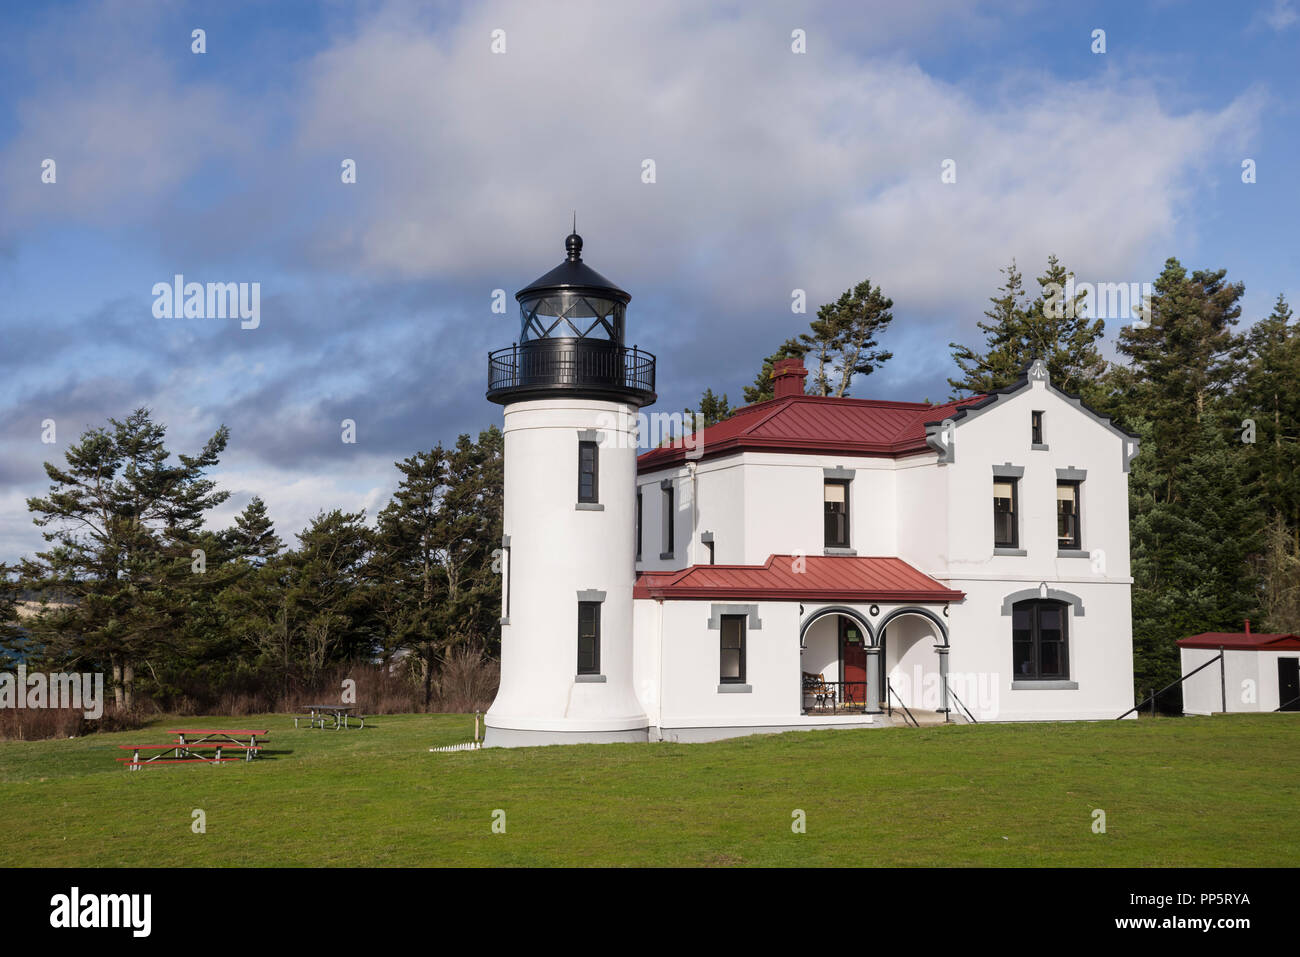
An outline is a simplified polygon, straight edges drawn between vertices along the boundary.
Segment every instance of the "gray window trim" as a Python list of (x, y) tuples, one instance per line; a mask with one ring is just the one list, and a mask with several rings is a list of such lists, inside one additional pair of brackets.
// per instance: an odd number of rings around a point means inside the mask
[(855, 556), (858, 554), (856, 550), (851, 548), (840, 548), (826, 547), (824, 550), (824, 556)]
[(660, 481), (659, 486), (661, 490), (668, 490), (673, 488), (674, 484), (673, 479), (664, 479)]
[(992, 469), (994, 478), (1015, 479), (1019, 479), (1023, 477), (1024, 473), (1024, 467), (1014, 466), (1009, 462), (1002, 465), (993, 464)]
[(752, 686), (749, 684), (718, 684), (718, 693), (752, 693)]
[(605, 506), (601, 503), (591, 503), (579, 502), (575, 504), (575, 510), (582, 511), (603, 511)]
[(501, 541), (501, 547), (506, 548), (510, 547), (511, 543), (511, 537), (507, 534), (503, 534)]
[(708, 623), (708, 630), (721, 630), (721, 616), (726, 615), (743, 615), (748, 616), (747, 625), (748, 630), (761, 630), (762, 626), (758, 611), (758, 604), (711, 604), (710, 609), (710, 617)]
[(1041, 599), (1061, 601), (1072, 605), (1074, 616), (1083, 617), (1085, 613), (1083, 600), (1077, 596), (1071, 593), (1047, 587), (1045, 596), (1039, 587), (1019, 591), (1005, 596), (1002, 604), (1001, 615), (1009, 617), (1012, 613), (1012, 606), (1020, 601), (1034, 599)]
[(1046, 451), (1050, 450), (1050, 445), (1045, 443), (1041, 444), (1035, 443), (1031, 443), (1031, 450), (1040, 451)]
[(1024, 549), (1016, 548), (998, 547), (994, 546), (994, 556), (1021, 557), (1026, 557), (1028, 552)]
[(510, 619), (508, 616), (504, 616), (499, 619), (499, 625), (510, 625)]
[(1076, 469), (1072, 466), (1064, 469), (1056, 468), (1056, 476), (1058, 481), (1066, 481), (1081, 482), (1086, 480), (1087, 475), (1087, 471), (1083, 469)]
[(703, 543), (713, 543), (715, 539), (713, 531), (706, 531), (701, 533), (700, 540)]
[(1078, 682), (1071, 680), (1048, 679), (1046, 680), (1012, 680), (1011, 690), (1078, 690)]
[(602, 434), (599, 430), (589, 429), (587, 430), (578, 430), (577, 434), (579, 441), (587, 441), (599, 443), (603, 441)]
[(856, 469), (846, 469), (839, 467), (833, 468), (823, 468), (824, 480), (851, 481), (855, 478)]
[(586, 590), (577, 590), (577, 600), (581, 602), (592, 602), (603, 603), (607, 593), (599, 590), (590, 589)]
[(604, 683), (608, 680), (604, 674), (579, 674), (574, 677), (575, 683)]
[(1081, 558), (1085, 559), (1091, 557), (1089, 550), (1083, 549), (1058, 549), (1057, 554), (1057, 558)]

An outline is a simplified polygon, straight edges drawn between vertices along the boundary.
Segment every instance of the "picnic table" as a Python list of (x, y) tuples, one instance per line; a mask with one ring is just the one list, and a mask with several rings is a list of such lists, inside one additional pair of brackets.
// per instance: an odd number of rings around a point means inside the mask
[[(356, 717), (359, 721), (359, 728), (364, 729), (364, 715), (354, 713), (356, 709), (349, 705), (316, 705), (305, 705), (302, 709), (308, 711), (309, 727), (319, 727), (324, 729), (326, 721), (332, 719), (334, 723), (334, 729), (349, 728), (349, 717)], [(301, 717), (295, 715), (295, 729)]]
[[(269, 732), (265, 729), (169, 729), (167, 733), (176, 735), (175, 741), (169, 744), (119, 745), (120, 749), (132, 751), (131, 758), (117, 758), (119, 762), (127, 763), (130, 770), (139, 770), (144, 764), (203, 763), (218, 763), (241, 760), (250, 761), (259, 753)], [(243, 751), (242, 756), (223, 756), (223, 751)], [(151, 757), (141, 758), (142, 752), (158, 752)]]

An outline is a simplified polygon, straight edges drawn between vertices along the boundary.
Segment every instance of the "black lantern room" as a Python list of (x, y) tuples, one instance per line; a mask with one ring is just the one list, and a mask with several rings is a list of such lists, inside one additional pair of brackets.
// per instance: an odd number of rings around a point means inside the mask
[(572, 397), (607, 399), (642, 406), (655, 401), (655, 357), (648, 352), (624, 346), (625, 312), (631, 296), (581, 261), (583, 240), (574, 232), (565, 239), (566, 261), (515, 294), (520, 307), (521, 328), (518, 344), (490, 353), (487, 399), (503, 404), (530, 399)]

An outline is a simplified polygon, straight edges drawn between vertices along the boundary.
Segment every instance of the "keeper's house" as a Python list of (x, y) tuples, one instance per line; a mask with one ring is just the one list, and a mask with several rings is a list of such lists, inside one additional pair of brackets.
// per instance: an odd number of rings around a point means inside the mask
[(804, 394), (805, 369), (799, 360), (779, 361), (774, 372), (775, 398), (748, 407), (691, 438), (636, 455), (640, 409), (654, 401), (655, 356), (623, 343), (628, 295), (581, 261), (582, 239), (571, 235), (567, 261), (519, 293), (521, 341), (491, 355), (488, 398), (505, 406), (505, 493), (501, 688), (487, 719), (486, 744), (506, 746), (587, 741), (703, 740), (791, 729), (881, 726), (895, 721), (1113, 719), (1133, 706), (1127, 474), (1139, 441), (1052, 385), (1042, 362), (1005, 390), (944, 405), (818, 397)]
[[(1292, 634), (1271, 634), (1251, 633), (1248, 621), (1244, 633), (1203, 633), (1179, 640), (1182, 674), (1202, 668), (1183, 682), (1183, 710), (1185, 714), (1205, 715), (1228, 712), (1300, 711), (1300, 637)], [(1214, 661), (1221, 653), (1222, 661)]]

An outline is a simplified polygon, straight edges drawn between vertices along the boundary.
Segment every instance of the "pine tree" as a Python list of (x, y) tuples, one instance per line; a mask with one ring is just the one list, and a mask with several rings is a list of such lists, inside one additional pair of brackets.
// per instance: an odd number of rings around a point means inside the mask
[(866, 376), (892, 358), (892, 353), (878, 347), (877, 337), (886, 331), (893, 318), (892, 311), (893, 301), (868, 279), (847, 290), (833, 303), (826, 304), (819, 308), (816, 319), (810, 323), (810, 332), (798, 337), (818, 363), (810, 376), (810, 391), (815, 395), (845, 397), (855, 376)]
[(1097, 346), (1104, 336), (1104, 322), (1087, 318), (1085, 296), (1077, 293), (1070, 302), (1065, 299), (1070, 274), (1054, 255), (1048, 257), (1046, 272), (1038, 278), (1039, 294), (1030, 302), (1024, 288), (1023, 279), (1014, 260), (1001, 270), (1005, 278), (984, 314), (988, 321), (977, 323), (985, 338), (983, 353), (956, 343), (949, 343), (962, 377), (948, 380), (955, 396), (990, 392), (1016, 383), (1030, 362), (1039, 357), (1046, 362), (1051, 382), (1058, 388), (1091, 401), (1100, 393), (1097, 383), (1108, 367)]
[(136, 664), (176, 640), (195, 594), (210, 591), (216, 581), (195, 573), (204, 566), (193, 552), (205, 545), (219, 552), (221, 544), (201, 531), (205, 513), (229, 497), (203, 474), (216, 465), (230, 435), (223, 425), (196, 456), (179, 454), (174, 466), (165, 445), (165, 426), (154, 422), (148, 409), (137, 409), (124, 420), (109, 419), (110, 428), (90, 429), (65, 452), (66, 468), (44, 463), (52, 484), (48, 496), (29, 498), (27, 504), (52, 547), (22, 564), (25, 587), (59, 591), (69, 602), (40, 614), (32, 626), (45, 654), (61, 663), (109, 666), (118, 707), (133, 707)]
[(283, 543), (276, 534), (265, 503), (259, 496), (254, 495), (244, 510), (235, 517), (235, 525), (228, 533), (234, 557), (246, 559), (255, 564), (262, 564), (282, 550)]
[(1176, 259), (1171, 258), (1154, 284), (1155, 293), (1150, 304), (1148, 321), (1123, 328), (1116, 349), (1130, 360), (1128, 367), (1115, 367), (1109, 381), (1116, 394), (1112, 404), (1123, 420), (1133, 421), (1139, 418), (1151, 422), (1152, 447), (1143, 451), (1164, 486), (1156, 491), (1157, 501), (1172, 501), (1185, 483), (1198, 428), (1239, 375), (1244, 343), (1232, 330), (1240, 314), (1239, 301), (1245, 286), (1224, 282), (1226, 270), (1193, 272), (1190, 276)]
[(1284, 296), (1279, 295), (1272, 313), (1255, 324), (1246, 335), (1247, 355), (1246, 368), (1236, 405), (1243, 431), (1253, 426), (1254, 436), (1245, 431), (1243, 437), (1255, 440), (1248, 444), (1254, 481), (1258, 483), (1267, 513), (1282, 518), (1300, 546), (1300, 368), (1300, 329)]
[(695, 417), (699, 416), (702, 420), (702, 427), (711, 426), (729, 417), (734, 410), (730, 408), (727, 395), (717, 396), (711, 388), (707, 388), (701, 397), (697, 410), (687, 408), (683, 410), (691, 426), (695, 426)]

